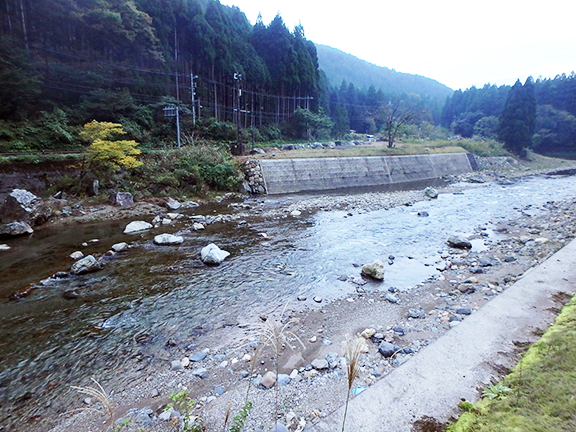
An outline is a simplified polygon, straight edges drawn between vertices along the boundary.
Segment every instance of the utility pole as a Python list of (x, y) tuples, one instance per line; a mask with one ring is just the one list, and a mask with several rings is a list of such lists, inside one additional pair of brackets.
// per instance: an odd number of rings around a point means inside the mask
[(180, 122), (179, 119), (179, 84), (178, 61), (178, 51), (177, 28), (177, 24), (175, 19), (174, 36), (175, 58), (175, 71), (176, 93), (176, 118), (177, 140), (177, 147), (180, 148), (181, 146)]
[(195, 105), (196, 107), (195, 92), (197, 87), (197, 83), (194, 81), (199, 78), (198, 77), (197, 75), (193, 75), (193, 73), (190, 74), (191, 84), (191, 99), (192, 107), (193, 125), (197, 124), (196, 123), (196, 111)]
[(234, 73), (234, 78), (236, 85), (236, 93), (235, 97), (236, 101), (236, 109), (234, 110), (236, 113), (236, 119), (238, 138), (240, 137), (241, 127), (241, 102), (242, 90), (241, 85), (242, 75), (238, 73)]

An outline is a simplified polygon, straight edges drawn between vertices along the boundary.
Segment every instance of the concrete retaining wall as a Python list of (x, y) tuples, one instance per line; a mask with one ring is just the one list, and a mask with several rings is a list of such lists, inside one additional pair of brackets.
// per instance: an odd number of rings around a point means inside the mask
[(272, 194), (292, 193), (306, 191), (329, 190), (358, 187), (366, 187), (405, 183), (436, 178), (446, 175), (454, 175), (474, 171), (471, 162), (474, 156), (463, 153), (448, 154), (374, 157), (295, 159), (269, 160), (261, 160), (260, 165), (267, 193)]

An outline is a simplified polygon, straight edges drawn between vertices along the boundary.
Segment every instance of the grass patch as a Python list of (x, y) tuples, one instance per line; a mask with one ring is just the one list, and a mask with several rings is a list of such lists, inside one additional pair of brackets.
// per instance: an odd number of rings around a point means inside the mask
[[(457, 422), (448, 428), (447, 432), (487, 432), (500, 431), (545, 432), (576, 431), (576, 296), (574, 296), (557, 318), (554, 325), (548, 329), (539, 341), (530, 347), (521, 360), (503, 382), (489, 387), (485, 394), (493, 397), (486, 397), (477, 403), (466, 407), (466, 411)], [(499, 393), (493, 389), (500, 389), (510, 389)]]
[[(357, 157), (380, 156), (408, 155), (423, 154), (452, 153), (459, 153), (468, 151), (456, 143), (452, 143), (447, 141), (429, 141), (425, 142), (398, 142), (394, 148), (388, 148), (385, 142), (375, 142), (355, 146), (331, 149), (307, 149), (284, 150), (278, 149), (274, 151), (275, 157), (277, 159), (318, 158), (329, 157)], [(270, 157), (270, 152), (266, 155), (251, 155), (251, 158), (266, 158)]]

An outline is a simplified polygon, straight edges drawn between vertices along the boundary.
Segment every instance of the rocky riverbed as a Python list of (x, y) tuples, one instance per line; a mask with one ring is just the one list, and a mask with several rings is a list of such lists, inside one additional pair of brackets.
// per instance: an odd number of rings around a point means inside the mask
[[(118, 386), (107, 386), (117, 426), (127, 431), (174, 430), (173, 424), (162, 413), (171, 393), (186, 389), (197, 404), (192, 412), (202, 418), (209, 430), (221, 430), (229, 406), (234, 417), (247, 399), (255, 403), (245, 430), (271, 430), (275, 416), (292, 430), (298, 430), (326, 415), (344, 403), (347, 391), (344, 355), (346, 342), (357, 336), (365, 340), (365, 352), (361, 358), (360, 377), (354, 382), (353, 393), (358, 394), (410, 358), (512, 284), (533, 266), (544, 260), (574, 237), (576, 204), (572, 199), (515, 209), (515, 216), (478, 227), (466, 237), (472, 249), (455, 249), (446, 242), (439, 246), (435, 258), (423, 264), (432, 268), (432, 276), (409, 289), (392, 287), (385, 277), (384, 282), (361, 277), (361, 263), (350, 257), (354, 265), (342, 271), (338, 281), (350, 287), (343, 296), (336, 295), (332, 301), (320, 295), (295, 295), (281, 306), (274, 300), (230, 323), (199, 333), (192, 345), (176, 335), (168, 341), (159, 361), (129, 370), (129, 379), (118, 380)], [(338, 212), (345, 218), (353, 218), (380, 210), (409, 206), (428, 199), (422, 190), (343, 195), (264, 197), (233, 201), (227, 212), (190, 219), (191, 227), (202, 222), (206, 226), (262, 226), (261, 221), (305, 220), (319, 211)], [(34, 418), (18, 417), (17, 409), (9, 419), (15, 430), (87, 431), (110, 430), (109, 413), (101, 403), (78, 393), (73, 403), (59, 407), (60, 417), (38, 415)], [(453, 194), (489, 183), (512, 184), (515, 178), (529, 173), (526, 166), (504, 162), (507, 166), (450, 179), (452, 185), (439, 189), (440, 194)], [(71, 206), (76, 215), (54, 219), (54, 225), (82, 222), (91, 223), (118, 217), (118, 209), (109, 205), (87, 206)], [(167, 217), (166, 200), (157, 200), (120, 211), (124, 217), (136, 218), (160, 216), (157, 222), (160, 226)], [(399, 268), (401, 258), (379, 252), (373, 259), (380, 258), (389, 275)], [(259, 341), (266, 341), (262, 330), (283, 332), (260, 348)], [(51, 402), (46, 402), (45, 410), (52, 413)], [(417, 212), (422, 221), (430, 215)], [(286, 274), (293, 270), (285, 268), (277, 270)], [(277, 363), (274, 341), (279, 349)], [(259, 232), (266, 242), (268, 233)], [(170, 265), (165, 271), (177, 271)], [(124, 374), (127, 368), (117, 367)]]
[[(222, 430), (229, 406), (234, 417), (247, 399), (255, 404), (247, 421), (246, 430), (270, 431), (277, 411), (279, 420), (291, 430), (300, 430), (342, 405), (346, 398), (347, 386), (344, 356), (347, 341), (359, 336), (365, 340), (365, 352), (362, 356), (360, 374), (352, 388), (354, 394), (358, 394), (417, 353), (507, 288), (532, 267), (543, 261), (574, 237), (576, 230), (576, 200), (547, 202), (538, 208), (519, 208), (516, 216), (504, 221), (494, 221), (490, 229), (480, 226), (467, 238), (474, 246), (470, 249), (456, 249), (445, 243), (438, 251), (438, 259), (432, 264), (440, 273), (407, 290), (391, 287), (384, 283), (360, 277), (360, 262), (357, 273), (343, 273), (340, 279), (354, 287), (354, 293), (330, 302), (317, 296), (294, 298), (287, 306), (256, 317), (252, 321), (205, 334), (191, 347), (174, 340), (163, 363), (156, 364), (122, 388), (108, 388), (117, 424), (127, 431), (150, 430), (174, 430), (174, 424), (162, 414), (170, 393), (186, 389), (197, 403), (192, 413), (201, 417), (209, 430)], [(288, 197), (273, 200), (253, 199), (234, 204), (235, 212), (221, 217), (226, 221), (236, 223), (256, 214), (263, 218), (286, 218), (301, 217), (318, 210), (344, 210), (349, 217), (374, 210), (409, 205), (428, 198), (419, 190), (390, 193), (373, 193), (350, 196)], [(57, 420), (43, 421), (33, 427), (53, 431), (92, 431), (109, 429), (109, 414), (102, 404), (79, 395), (77, 405), (71, 406)], [(500, 172), (477, 174), (463, 179), (473, 183), (456, 184), (440, 189), (440, 193), (454, 194), (485, 181), (511, 182), (513, 177)], [(258, 342), (265, 340), (262, 330), (284, 330), (260, 351)], [(387, 271), (395, 266), (395, 256), (386, 256), (384, 265)], [(275, 341), (278, 345), (279, 363), (276, 362)]]

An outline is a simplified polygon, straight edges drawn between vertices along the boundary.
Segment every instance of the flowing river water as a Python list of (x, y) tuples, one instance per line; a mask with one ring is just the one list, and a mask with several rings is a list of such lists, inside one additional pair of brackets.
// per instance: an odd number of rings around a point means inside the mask
[[(88, 378), (92, 376), (112, 388), (124, 385), (153, 368), (168, 367), (170, 343), (192, 344), (206, 334), (223, 334), (240, 324), (252, 322), (261, 313), (267, 313), (300, 295), (330, 299), (341, 298), (356, 288), (340, 276), (360, 275), (356, 265), (395, 255), (395, 266), (387, 271), (384, 289), (392, 285), (404, 291), (438, 273), (434, 266), (448, 236), (455, 234), (471, 235), (479, 226), (489, 231), (493, 222), (515, 218), (520, 212), (532, 214), (549, 201), (572, 200), (576, 198), (576, 176), (538, 176), (507, 184), (491, 184), (465, 189), (460, 194), (442, 193), (438, 198), (388, 210), (358, 212), (352, 215), (342, 211), (319, 211), (301, 216), (267, 219), (256, 216), (223, 224), (208, 225), (205, 231), (186, 230), (187, 225), (166, 226), (147, 233), (129, 236), (121, 233), (128, 220), (39, 230), (31, 236), (5, 241), (12, 249), (0, 253), (0, 430), (32, 430), (26, 423), (37, 416), (51, 415), (70, 408), (69, 386), (89, 384)], [(104, 254), (114, 243), (137, 242), (138, 246), (112, 257), (102, 271), (86, 275), (39, 282), (59, 271), (68, 271), (71, 263), (67, 255), (80, 248), (85, 253)], [(213, 242), (232, 254), (221, 266), (207, 267), (199, 259), (199, 249)], [(156, 233), (184, 232), (185, 242), (178, 247), (156, 246), (151, 241)], [(9, 300), (11, 293), (31, 283), (39, 285), (28, 298), (17, 301)], [(263, 206), (286, 206), (298, 197), (267, 198)], [(233, 211), (223, 205), (202, 208), (197, 214), (213, 214)], [(64, 299), (64, 293), (73, 290), (78, 294), (76, 299)], [(473, 243), (476, 250), (483, 247), (482, 241)], [(418, 212), (427, 212), (429, 217), (419, 217)]]

